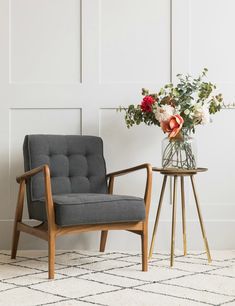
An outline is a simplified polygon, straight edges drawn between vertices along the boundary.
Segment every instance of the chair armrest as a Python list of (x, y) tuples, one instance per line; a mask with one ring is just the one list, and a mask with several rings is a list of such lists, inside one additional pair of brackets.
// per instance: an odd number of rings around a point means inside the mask
[(146, 218), (148, 218), (149, 211), (151, 198), (152, 182), (152, 168), (151, 164), (145, 163), (147, 164), (142, 164), (135, 167), (130, 168), (114, 172), (107, 174), (106, 177), (109, 178), (109, 182), (108, 191), (111, 195), (113, 192), (114, 178), (118, 176), (124, 175), (138, 170), (145, 169), (147, 170), (147, 174), (145, 187), (145, 191), (144, 198), (146, 210)]
[(16, 178), (16, 181), (19, 183), (26, 180), (31, 177), (41, 172), (43, 172), (44, 177), (45, 193), (46, 210), (47, 216), (48, 227), (48, 231), (50, 232), (56, 229), (55, 217), (54, 206), (52, 195), (51, 185), (50, 170), (48, 164), (41, 165), (43, 166), (38, 167), (26, 172), (22, 175)]
[(48, 165), (44, 164), (46, 165), (43, 165), (39, 167), (38, 167), (26, 172), (20, 176), (16, 177), (16, 181), (19, 183), (23, 180), (27, 180), (29, 178), (39, 173), (39, 172), (43, 172), (45, 173), (49, 171), (49, 169)]
[(110, 177), (114, 177), (124, 175), (132, 172), (135, 171), (139, 170), (144, 169), (146, 168), (147, 170), (152, 171), (152, 167), (151, 165), (146, 163), (147, 164), (142, 164), (134, 167), (125, 169), (118, 171), (110, 173), (106, 175), (108, 179)]

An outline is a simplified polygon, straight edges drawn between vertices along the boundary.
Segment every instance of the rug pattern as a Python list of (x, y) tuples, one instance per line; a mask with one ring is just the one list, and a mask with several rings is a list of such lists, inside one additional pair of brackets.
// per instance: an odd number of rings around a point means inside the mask
[(75, 305), (82, 306), (96, 305), (105, 306), (184, 306), (210, 305), (218, 306), (220, 305), (235, 306), (235, 251), (220, 251), (212, 252), (213, 262), (208, 265), (205, 253), (191, 252), (185, 257), (179, 253), (176, 255), (174, 267), (169, 268), (169, 254), (161, 253), (155, 253), (149, 264), (149, 272), (141, 272), (141, 257), (139, 253), (113, 252), (104, 253), (83, 251), (57, 251), (56, 258), (56, 279), (52, 280), (47, 280), (47, 253), (43, 251), (20, 251), (16, 260), (11, 260), (9, 252), (0, 251), (0, 305), (9, 306), (35, 306), (44, 305), (71, 306)]

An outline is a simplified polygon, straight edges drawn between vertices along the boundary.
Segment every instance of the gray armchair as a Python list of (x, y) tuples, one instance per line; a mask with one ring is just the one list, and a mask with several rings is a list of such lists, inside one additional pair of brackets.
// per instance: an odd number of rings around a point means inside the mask
[[(152, 179), (152, 165), (146, 164), (116, 172), (107, 175), (103, 153), (103, 143), (101, 138), (93, 136), (59, 135), (26, 135), (23, 147), (25, 173), (17, 178), (17, 182), (20, 184), (14, 224), (12, 251), (11, 257), (16, 259), (20, 230), (48, 241), (49, 257), (49, 278), (54, 278), (55, 246), (56, 237), (61, 235), (78, 232), (101, 230), (100, 251), (104, 252), (108, 230), (127, 230), (140, 235), (142, 243), (142, 270), (147, 272), (147, 248), (148, 216), (150, 203)], [(130, 196), (112, 194), (113, 190), (114, 177), (144, 168), (147, 170), (147, 178), (144, 199)], [(38, 226), (32, 227), (22, 222), (25, 188), (26, 186), (29, 217), (43, 222)]]

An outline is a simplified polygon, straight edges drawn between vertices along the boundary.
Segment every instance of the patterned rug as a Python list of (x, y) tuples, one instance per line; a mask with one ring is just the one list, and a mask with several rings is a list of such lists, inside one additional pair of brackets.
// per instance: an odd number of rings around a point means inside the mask
[(172, 306), (223, 305), (230, 306), (235, 305), (235, 251), (220, 251), (212, 252), (213, 262), (208, 265), (205, 253), (191, 252), (185, 257), (179, 254), (175, 258), (174, 268), (169, 268), (169, 255), (156, 253), (149, 263), (149, 272), (141, 272), (140, 254), (120, 252), (110, 252), (104, 253), (81, 251), (57, 251), (56, 260), (56, 280), (47, 280), (47, 253), (43, 251), (20, 251), (16, 260), (11, 260), (8, 252), (0, 251), (0, 305), (9, 306), (57, 305), (62, 306), (72, 305), (87, 306), (91, 305), (112, 306)]

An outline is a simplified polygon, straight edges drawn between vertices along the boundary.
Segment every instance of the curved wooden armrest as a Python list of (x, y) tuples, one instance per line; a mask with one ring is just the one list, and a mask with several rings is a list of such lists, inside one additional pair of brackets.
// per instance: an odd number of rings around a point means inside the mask
[(31, 177), (41, 172), (43, 172), (44, 177), (45, 191), (45, 198), (46, 206), (47, 218), (48, 226), (49, 230), (57, 228), (56, 227), (55, 220), (54, 205), (52, 196), (51, 185), (50, 170), (48, 165), (46, 164), (45, 164), (39, 167), (38, 167), (26, 172), (22, 175), (16, 178), (16, 181), (21, 184), (26, 180)]
[(28, 178), (33, 176), (39, 173), (40, 172), (44, 172), (45, 175), (49, 175), (50, 177), (50, 172), (49, 168), (47, 164), (43, 165), (39, 167), (33, 169), (24, 173), (23, 175), (16, 177), (16, 181), (19, 183), (23, 180), (27, 180)]
[(108, 191), (111, 195), (113, 192), (114, 178), (118, 176), (124, 175), (138, 170), (145, 169), (147, 170), (147, 176), (146, 181), (144, 198), (146, 209), (146, 219), (148, 216), (150, 205), (151, 198), (152, 182), (152, 168), (151, 164), (145, 163), (147, 164), (142, 164), (135, 167), (130, 168), (114, 172), (107, 174), (107, 178), (109, 178), (109, 182)]
[(135, 171), (143, 169), (147, 168), (146, 169), (150, 172), (152, 171), (152, 166), (150, 164), (146, 163), (144, 164), (143, 164), (130, 168), (125, 169), (118, 171), (110, 173), (106, 175), (108, 177), (106, 178), (113, 177), (114, 177), (127, 174), (132, 172)]

